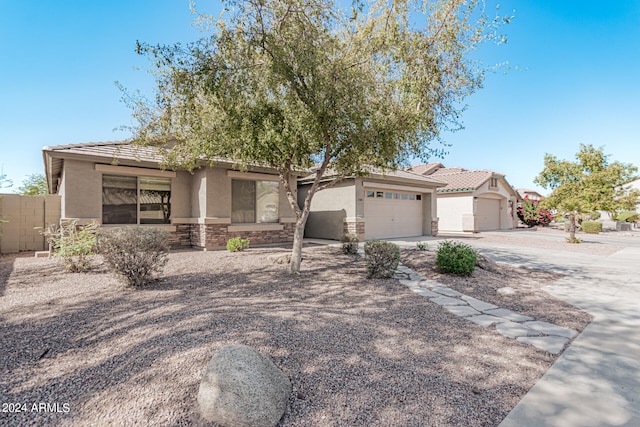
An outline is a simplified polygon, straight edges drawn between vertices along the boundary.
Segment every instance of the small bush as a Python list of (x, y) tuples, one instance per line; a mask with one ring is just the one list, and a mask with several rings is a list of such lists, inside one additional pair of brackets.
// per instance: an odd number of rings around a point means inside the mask
[(357, 254), (359, 246), (359, 238), (357, 234), (344, 234), (342, 238), (342, 249), (344, 254)]
[(101, 233), (98, 240), (98, 249), (105, 261), (113, 271), (121, 276), (128, 285), (135, 286), (142, 286), (150, 282), (153, 278), (154, 273), (160, 273), (168, 261), (169, 241), (169, 234), (165, 231), (156, 228), (136, 227), (124, 227), (114, 229)]
[(416, 245), (417, 249), (421, 251), (426, 251), (428, 248), (428, 246), (426, 242), (417, 242)]
[(436, 264), (441, 272), (459, 275), (470, 275), (474, 271), (477, 259), (477, 252), (472, 248), (464, 243), (452, 241), (444, 241), (439, 244), (436, 259)]
[(601, 212), (597, 211), (595, 211), (590, 213), (590, 217), (592, 220), (596, 220), (601, 218)]
[(526, 196), (518, 205), (516, 211), (517, 215), (521, 222), (529, 227), (538, 226), (547, 226), (552, 220), (553, 215), (551, 211), (540, 206), (540, 201), (535, 200), (531, 200)]
[(583, 231), (587, 233), (593, 234), (597, 234), (601, 232), (602, 232), (602, 227), (603, 223), (602, 222), (592, 221), (583, 221), (581, 225)]
[(572, 239), (568, 237), (567, 236), (566, 240), (568, 243), (577, 244), (581, 243), (582, 240), (578, 238), (574, 238)]
[(64, 221), (59, 225), (50, 226), (48, 229), (42, 232), (53, 249), (54, 256), (62, 258), (64, 266), (67, 271), (75, 273), (88, 271), (91, 267), (91, 261), (96, 252), (96, 236), (99, 224), (94, 222), (80, 227), (75, 219), (71, 221)]
[(396, 270), (399, 263), (400, 255), (400, 251), (399, 246), (390, 242), (373, 240), (365, 243), (364, 247), (365, 257), (365, 261), (369, 278), (387, 278), (392, 277)]
[(250, 240), (248, 239), (243, 239), (238, 237), (234, 237), (234, 238), (229, 239), (226, 244), (226, 249), (230, 252), (237, 252), (242, 251), (248, 248), (249, 246)]

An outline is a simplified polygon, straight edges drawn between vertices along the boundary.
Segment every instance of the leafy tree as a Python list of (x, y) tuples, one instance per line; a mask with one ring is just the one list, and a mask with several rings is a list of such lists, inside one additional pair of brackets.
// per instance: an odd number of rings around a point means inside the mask
[[(193, 169), (204, 159), (229, 158), (243, 171), (250, 165), (265, 165), (276, 169), (297, 218), (290, 272), (300, 270), (302, 240), (312, 198), (316, 192), (333, 185), (345, 177), (366, 174), (374, 168), (392, 171), (415, 156), (424, 160), (444, 152), (444, 145), (434, 145), (443, 129), (458, 129), (464, 98), (480, 87), (485, 70), (467, 55), (485, 41), (502, 42), (496, 30), (511, 18), (498, 16), (491, 19), (485, 14), (483, 0), (355, 1), (345, 10), (332, 0), (223, 0), (224, 11), (218, 19), (200, 14), (199, 20), (212, 34), (189, 46), (153, 46), (138, 43), (138, 52), (151, 58), (158, 83), (154, 101), (125, 95), (139, 124), (133, 129), (137, 143), (161, 145), (165, 148), (166, 166)], [(310, 169), (315, 163), (312, 186), (300, 208), (290, 183), (299, 171)]]
[[(5, 188), (10, 187), (13, 185), (12, 181), (6, 178), (6, 174), (0, 173), (0, 189), (4, 187)], [(0, 225), (9, 221), (6, 220), (2, 220), (4, 219), (0, 218)], [(0, 227), (0, 236), (2, 236), (1, 229)]]
[(48, 187), (47, 183), (46, 178), (43, 174), (38, 174), (34, 174), (28, 175), (21, 185), (18, 189), (19, 194), (24, 195), (44, 195), (48, 194)]
[(570, 236), (568, 241), (575, 242), (575, 229), (576, 215), (601, 210), (612, 213), (612, 217), (621, 210), (631, 210), (635, 205), (640, 193), (636, 190), (631, 190), (624, 186), (634, 179), (638, 168), (632, 165), (618, 162), (609, 162), (609, 155), (603, 154), (603, 146), (597, 149), (590, 145), (580, 144), (580, 148), (577, 154), (575, 162), (559, 160), (554, 156), (547, 153), (544, 158), (544, 168), (533, 181), (545, 188), (553, 189), (551, 195), (542, 201), (545, 206), (558, 209), (568, 215)]
[(8, 188), (12, 187), (13, 183), (11, 180), (6, 178), (6, 174), (0, 173), (0, 188)]

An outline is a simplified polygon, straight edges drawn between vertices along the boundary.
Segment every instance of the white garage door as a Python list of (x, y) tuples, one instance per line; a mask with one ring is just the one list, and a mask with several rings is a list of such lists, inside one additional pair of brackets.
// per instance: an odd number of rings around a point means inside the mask
[(365, 239), (404, 237), (419, 236), (423, 234), (422, 226), (423, 222), (423, 199), (424, 195), (416, 193), (378, 189), (365, 189)]
[(498, 199), (479, 198), (478, 200), (476, 217), (478, 226), (478, 231), (487, 231), (500, 229), (500, 200)]

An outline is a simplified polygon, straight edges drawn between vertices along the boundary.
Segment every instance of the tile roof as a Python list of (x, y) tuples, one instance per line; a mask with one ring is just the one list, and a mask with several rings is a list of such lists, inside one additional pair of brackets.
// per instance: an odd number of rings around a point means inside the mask
[(473, 191), (474, 191), (484, 184), (489, 179), (494, 175), (491, 171), (481, 170), (469, 171), (462, 170), (449, 173), (437, 173), (432, 176), (447, 183), (445, 187), (438, 189), (438, 192)]
[(94, 142), (43, 147), (43, 152), (48, 153), (79, 155), (83, 155), (108, 159), (110, 162), (122, 160), (132, 160), (138, 162), (160, 163), (162, 160), (161, 149), (154, 147), (144, 147), (135, 145), (128, 141), (109, 141), (107, 142)]
[(431, 163), (424, 165), (419, 165), (412, 167), (412, 171), (423, 171), (430, 176), (446, 183), (447, 185), (437, 190), (438, 193), (455, 192), (470, 192), (474, 191), (484, 184), (488, 180), (493, 177), (504, 178), (504, 175), (487, 170), (467, 170), (459, 167), (451, 168), (447, 168), (439, 163)]
[(411, 167), (412, 172), (418, 174), (427, 176), (430, 175), (438, 169), (440, 168), (444, 168), (444, 164), (440, 163), (435, 162), (437, 163), (432, 163), (422, 164), (414, 166)]
[[(427, 184), (431, 184), (432, 187), (443, 187), (446, 183), (438, 179), (418, 174), (412, 171), (403, 170), (389, 171), (384, 171), (377, 169), (373, 169), (368, 177), (375, 178), (382, 178), (391, 180), (408, 181), (415, 181)], [(300, 178), (300, 183), (309, 183), (315, 178), (315, 174), (311, 174)], [(328, 180), (336, 176), (335, 171), (327, 170), (324, 175), (324, 179)]]

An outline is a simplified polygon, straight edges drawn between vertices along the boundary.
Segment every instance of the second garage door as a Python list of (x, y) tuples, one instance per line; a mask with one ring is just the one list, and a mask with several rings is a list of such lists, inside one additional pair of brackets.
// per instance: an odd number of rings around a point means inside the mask
[(422, 194), (398, 191), (392, 191), (381, 189), (367, 189), (365, 193), (365, 239), (405, 237), (419, 236), (423, 234), (423, 209)]
[(478, 231), (483, 231), (500, 230), (500, 199), (478, 198), (477, 211), (476, 217), (477, 221)]

